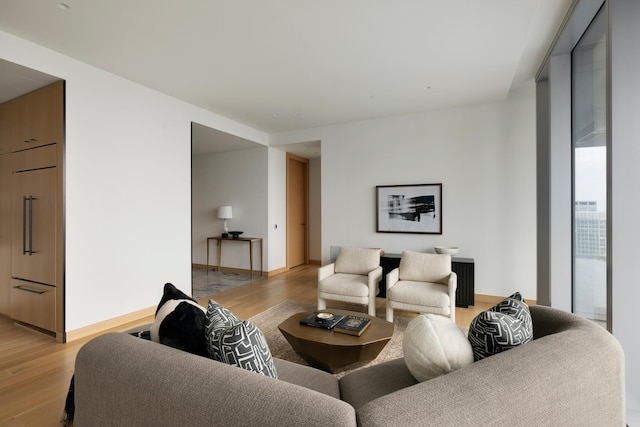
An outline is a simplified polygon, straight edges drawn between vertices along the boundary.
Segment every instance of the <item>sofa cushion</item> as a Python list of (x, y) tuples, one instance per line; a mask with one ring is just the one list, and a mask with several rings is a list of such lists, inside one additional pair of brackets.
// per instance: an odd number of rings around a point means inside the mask
[(473, 350), (475, 361), (480, 360), (497, 353), (501, 352), (531, 341), (533, 337), (533, 326), (529, 308), (519, 292), (516, 292), (493, 307), (477, 315), (470, 324), (468, 338)]
[(407, 367), (417, 381), (426, 381), (474, 363), (474, 357), (471, 345), (459, 326), (449, 318), (433, 314), (424, 314), (416, 317), (409, 323), (405, 332), (403, 342), (404, 357)]
[(205, 332), (206, 336), (206, 346), (209, 356), (214, 360), (262, 374), (269, 377), (277, 378), (277, 371), (264, 335), (252, 322), (240, 319), (227, 309), (214, 301), (210, 299), (207, 311)]
[(403, 358), (398, 358), (386, 362), (351, 371), (339, 380), (340, 388), (340, 398), (351, 405), (357, 410), (367, 403), (384, 396), (389, 395), (408, 387), (419, 384), (408, 369)]
[(451, 256), (447, 254), (440, 254), (422, 253), (403, 250), (399, 267), (399, 279), (408, 281), (429, 282), (447, 284), (451, 273)]
[(371, 271), (377, 268), (380, 264), (380, 249), (345, 247), (341, 247), (335, 263), (335, 272), (351, 274), (366, 275)]
[(192, 298), (185, 294), (169, 282), (164, 285), (163, 295), (157, 308), (154, 322), (151, 326), (150, 331), (151, 340), (157, 342), (192, 353), (204, 356), (208, 355), (205, 344), (204, 335), (205, 310)]
[(339, 274), (335, 274), (323, 279), (319, 286), (319, 291), (325, 294), (329, 294), (361, 298), (369, 296), (368, 278), (367, 276), (354, 274), (340, 273)]
[(328, 395), (337, 399), (341, 399), (340, 393), (339, 382), (338, 378), (330, 373), (308, 366), (274, 357), (273, 361), (276, 368), (279, 380), (293, 384)]
[(425, 307), (450, 307), (450, 299), (448, 286), (442, 284), (429, 282), (419, 282), (403, 280), (398, 282), (388, 290), (388, 298), (394, 302), (397, 302)]

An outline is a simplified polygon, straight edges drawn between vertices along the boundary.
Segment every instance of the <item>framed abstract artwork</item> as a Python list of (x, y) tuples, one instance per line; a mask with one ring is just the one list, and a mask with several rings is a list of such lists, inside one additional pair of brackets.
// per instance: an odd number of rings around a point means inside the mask
[(377, 216), (377, 232), (398, 233), (409, 233), (442, 234), (442, 183), (437, 184), (395, 185), (376, 186)]

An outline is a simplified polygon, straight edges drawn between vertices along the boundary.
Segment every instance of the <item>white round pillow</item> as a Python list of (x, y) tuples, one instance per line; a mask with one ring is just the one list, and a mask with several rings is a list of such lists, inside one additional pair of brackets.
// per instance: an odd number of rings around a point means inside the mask
[(408, 325), (404, 335), (403, 343), (404, 359), (409, 370), (416, 380), (422, 382), (442, 375), (472, 364), (474, 360), (472, 348), (467, 338), (459, 326), (449, 318), (443, 316), (431, 314), (424, 314), (413, 319)]

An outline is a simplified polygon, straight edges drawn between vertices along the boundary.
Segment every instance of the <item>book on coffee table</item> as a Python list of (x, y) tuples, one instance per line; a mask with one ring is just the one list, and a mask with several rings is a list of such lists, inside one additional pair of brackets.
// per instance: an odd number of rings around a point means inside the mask
[(345, 317), (345, 316), (330, 313), (325, 311), (321, 312), (316, 311), (309, 314), (304, 317), (300, 320), (300, 324), (308, 326), (316, 327), (326, 329), (331, 329)]
[(334, 327), (334, 331), (347, 334), (356, 336), (360, 336), (367, 328), (370, 325), (371, 321), (370, 319), (363, 317), (349, 315), (345, 317)]

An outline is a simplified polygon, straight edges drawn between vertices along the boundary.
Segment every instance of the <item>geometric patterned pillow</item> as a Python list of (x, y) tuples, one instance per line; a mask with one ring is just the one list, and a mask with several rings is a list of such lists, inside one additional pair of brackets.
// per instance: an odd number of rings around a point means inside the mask
[(264, 336), (260, 330), (250, 321), (243, 321), (242, 323), (236, 324), (207, 336), (207, 348), (210, 354), (213, 359), (230, 365), (240, 367), (273, 378), (277, 378), (277, 373), (268, 345)]
[(208, 305), (205, 321), (205, 333), (207, 337), (216, 330), (223, 330), (229, 327), (242, 322), (237, 316), (215, 301), (210, 298)]
[(520, 293), (517, 292), (506, 298), (495, 306), (489, 310), (509, 315), (524, 322), (526, 326), (532, 330), (532, 319), (530, 313), (528, 304), (524, 300)]
[(468, 338), (471, 344), (475, 362), (492, 355), (512, 348), (531, 341), (533, 337), (533, 326), (529, 308), (519, 292), (517, 292), (502, 301), (492, 308), (481, 313), (474, 318), (469, 327)]
[(221, 362), (240, 367), (272, 377), (277, 379), (277, 374), (268, 345), (263, 334), (255, 325), (248, 321), (243, 321), (230, 311), (213, 300), (209, 300), (205, 323), (205, 338), (206, 348), (211, 358)]

